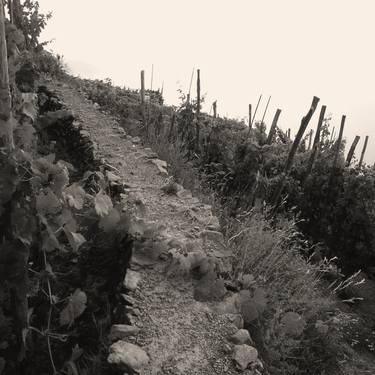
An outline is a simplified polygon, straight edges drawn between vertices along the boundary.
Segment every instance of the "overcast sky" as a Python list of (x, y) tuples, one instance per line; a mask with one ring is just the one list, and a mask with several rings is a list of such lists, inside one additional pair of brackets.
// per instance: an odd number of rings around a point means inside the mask
[[(270, 123), (277, 108), (283, 109), (278, 124), (284, 129), (291, 128), (294, 135), (298, 128), (301, 118), (307, 111), (314, 95), (321, 97), (321, 104), (327, 104), (327, 112), (333, 114), (332, 126), (339, 127), (342, 114), (347, 116), (345, 134), (349, 144), (357, 134), (361, 136), (357, 156), (362, 146), (365, 134), (370, 136), (366, 161), (375, 162), (375, 0), (200, 0), (105, 0), (39, 0), (42, 11), (53, 11), (53, 16), (43, 34), (43, 39), (55, 39), (48, 48), (63, 55), (73, 74), (91, 78), (111, 78), (115, 84), (132, 88), (140, 88), (140, 69), (146, 69), (146, 85), (150, 86), (151, 66), (154, 65), (154, 88), (161, 87), (163, 81), (166, 101), (171, 104), (178, 104), (178, 87), (187, 92), (193, 67), (201, 69), (201, 88), (206, 97), (205, 110), (209, 111), (212, 101), (217, 99), (219, 115), (240, 118), (247, 117), (248, 103), (255, 105), (261, 93), (263, 98), (257, 118), (261, 117), (268, 96), (273, 95), (265, 122)], [(312, 119), (311, 125), (316, 126), (319, 109)]]

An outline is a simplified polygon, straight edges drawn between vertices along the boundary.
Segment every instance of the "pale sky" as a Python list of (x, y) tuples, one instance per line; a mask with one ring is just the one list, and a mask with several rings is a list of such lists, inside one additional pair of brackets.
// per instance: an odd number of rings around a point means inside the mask
[[(150, 86), (151, 66), (154, 65), (154, 88), (161, 87), (163, 80), (165, 97), (168, 104), (178, 104), (178, 87), (187, 92), (193, 67), (201, 69), (201, 86), (206, 98), (205, 110), (209, 111), (212, 101), (217, 100), (219, 115), (237, 118), (247, 118), (248, 104), (252, 103), (254, 108), (260, 94), (264, 96), (257, 117), (260, 121), (268, 95), (272, 95), (269, 110), (265, 120), (269, 125), (277, 108), (282, 109), (279, 126), (285, 130), (290, 127), (294, 135), (302, 117), (308, 111), (313, 95), (318, 96), (327, 107), (327, 112), (333, 114), (333, 125), (338, 129), (343, 113), (347, 116), (345, 133), (347, 143), (351, 143), (355, 135), (362, 136), (356, 154), (360, 153), (365, 135), (370, 135), (366, 158), (367, 162), (375, 162), (375, 0), (188, 0), (39, 0), (42, 11), (53, 11), (53, 16), (43, 34), (43, 39), (55, 39), (48, 48), (62, 55), (74, 74), (89, 78), (111, 78), (115, 84), (132, 88), (140, 88), (140, 70), (146, 69), (146, 85)], [(318, 109), (310, 124), (315, 127), (319, 113)]]

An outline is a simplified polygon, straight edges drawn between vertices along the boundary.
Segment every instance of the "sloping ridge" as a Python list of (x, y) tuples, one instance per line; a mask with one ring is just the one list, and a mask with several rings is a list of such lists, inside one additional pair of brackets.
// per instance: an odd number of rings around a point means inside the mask
[[(211, 280), (210, 298), (204, 298), (207, 294), (205, 287), (197, 288), (198, 278), (194, 278), (193, 268), (204, 264), (206, 268), (218, 267), (223, 271), (230, 266), (230, 255), (225, 249), (217, 218), (212, 215), (211, 207), (202, 203), (179, 185), (176, 194), (168, 194), (162, 191), (168, 180), (165, 164), (148, 148), (142, 147), (140, 139), (129, 136), (114, 119), (98, 110), (94, 105), (66, 83), (54, 84), (50, 83), (51, 89), (58, 93), (96, 145), (96, 156), (102, 158), (102, 162), (113, 167), (114, 175), (119, 177), (126, 185), (126, 193), (122, 197), (133, 211), (139, 230), (140, 240), (136, 243), (130, 267), (124, 282), (129, 293), (124, 297), (128, 305), (128, 323), (112, 327), (111, 337), (114, 343), (110, 350), (109, 361), (123, 368), (128, 373), (155, 374), (236, 374), (240, 368), (249, 374), (259, 373), (261, 366), (255, 349), (242, 342), (237, 342), (237, 355), (228, 344), (227, 338), (242, 328), (241, 316), (219, 312), (215, 300), (215, 291), (219, 294), (221, 289), (225, 290), (222, 284)], [(249, 359), (249, 347), (252, 352)]]

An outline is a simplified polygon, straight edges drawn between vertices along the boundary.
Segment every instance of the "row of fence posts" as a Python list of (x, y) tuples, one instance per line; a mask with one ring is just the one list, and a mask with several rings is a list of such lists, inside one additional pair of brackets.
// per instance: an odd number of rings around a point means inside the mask
[[(308, 113), (302, 118), (300, 126), (291, 146), (287, 160), (284, 167), (283, 175), (272, 199), (273, 206), (277, 207), (286, 178), (292, 167), (294, 158), (307, 127), (318, 105), (320, 99), (314, 96)], [(322, 125), (325, 119), (326, 106), (322, 105), (315, 134), (314, 141), (312, 141), (314, 131), (311, 129), (308, 136), (308, 145), (307, 149), (311, 151), (306, 170), (305, 179), (311, 174), (316, 159), (320, 150)], [(201, 82), (200, 69), (197, 69), (197, 78), (196, 85), (197, 89), (196, 100), (195, 127), (195, 142), (196, 150), (199, 151), (200, 134), (201, 94)], [(334, 146), (335, 148), (331, 175), (330, 179), (332, 180), (338, 163), (341, 146), (343, 138), (346, 116), (342, 115), (339, 134)], [(269, 146), (272, 144), (278, 127), (277, 126), (281, 113), (281, 109), (277, 109), (273, 118), (266, 142)], [(251, 136), (252, 129), (262, 96), (260, 94), (254, 113), (252, 113), (252, 104), (249, 104), (249, 127), (246, 139)], [(141, 72), (141, 110), (143, 119), (145, 124), (145, 73), (143, 69)], [(355, 136), (354, 140), (350, 147), (349, 152), (345, 161), (346, 166), (350, 166), (360, 139), (360, 136)], [(365, 153), (367, 148), (369, 136), (366, 136), (358, 165), (359, 169), (362, 167)], [(190, 82), (189, 91), (186, 98), (186, 103), (190, 104), (190, 97), (191, 89), (194, 73), (193, 69)], [(271, 99), (271, 95), (268, 99), (262, 118), (261, 124), (263, 124), (269, 105)], [(212, 105), (213, 111), (213, 118), (217, 119), (217, 101), (215, 100)], [(289, 127), (286, 133), (287, 138), (291, 140), (291, 131)], [(333, 128), (330, 141), (333, 142), (334, 138), (334, 128)]]

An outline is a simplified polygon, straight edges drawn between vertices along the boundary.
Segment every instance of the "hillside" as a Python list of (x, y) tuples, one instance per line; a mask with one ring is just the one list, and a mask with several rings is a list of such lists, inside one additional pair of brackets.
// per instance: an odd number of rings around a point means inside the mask
[[(342, 134), (335, 140), (322, 107), (316, 140), (303, 133), (320, 100), (315, 96), (295, 139), (278, 127), (276, 119), (270, 129), (261, 121), (249, 130), (243, 123), (202, 113), (199, 89), (197, 100), (183, 97), (180, 107), (166, 106), (159, 91), (129, 90), (113, 86), (110, 81), (83, 80), (65, 73), (61, 59), (43, 50), (37, 40), (45, 18), (32, 3), (8, 3), (10, 18), (6, 19), (1, 6), (0, 21), (0, 273), (0, 375), (27, 374), (254, 374), (375, 374), (375, 339), (374, 335), (375, 287), (372, 274), (375, 263), (375, 169), (351, 158), (345, 160)], [(41, 18), (29, 17), (29, 11)]]

